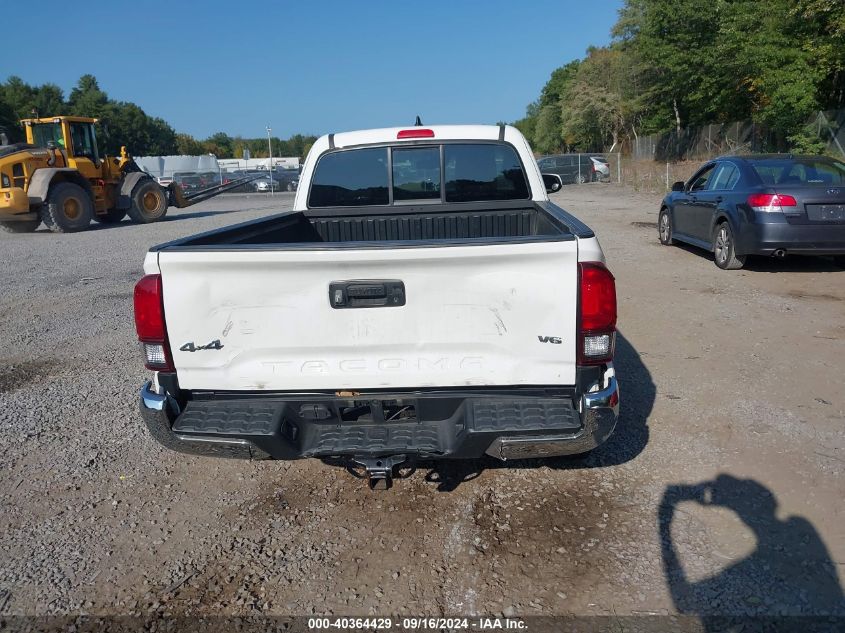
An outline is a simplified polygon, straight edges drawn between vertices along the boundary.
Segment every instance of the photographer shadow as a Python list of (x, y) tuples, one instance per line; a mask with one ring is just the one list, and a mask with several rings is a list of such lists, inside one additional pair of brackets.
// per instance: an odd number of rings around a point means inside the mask
[(621, 333), (617, 332), (614, 364), (620, 385), (620, 415), (614, 432), (604, 444), (584, 455), (535, 459), (500, 461), (491, 457), (468, 460), (445, 460), (433, 462), (420, 462), (417, 467), (426, 469), (425, 482), (437, 484), (437, 492), (451, 492), (462, 484), (478, 477), (486, 469), (528, 469), (545, 467), (560, 470), (601, 468), (623, 464), (637, 457), (645, 448), (649, 440), (648, 418), (653, 408), (656, 396), (656, 386), (639, 353)]
[[(813, 525), (803, 517), (791, 516), (783, 520), (776, 516), (778, 503), (771, 491), (757, 481), (739, 479), (722, 473), (714, 481), (693, 485), (671, 485), (666, 488), (658, 512), (663, 569), (676, 610), (684, 614), (701, 616), (706, 630), (724, 630), (724, 622), (719, 618), (787, 616), (845, 616), (845, 602), (835, 566), (823, 541)], [(672, 524), (679, 512), (677, 505), (683, 502), (694, 502), (706, 507), (721, 507), (731, 510), (753, 532), (756, 539), (756, 548), (750, 555), (729, 565), (715, 575), (696, 581), (690, 581), (672, 536)]]

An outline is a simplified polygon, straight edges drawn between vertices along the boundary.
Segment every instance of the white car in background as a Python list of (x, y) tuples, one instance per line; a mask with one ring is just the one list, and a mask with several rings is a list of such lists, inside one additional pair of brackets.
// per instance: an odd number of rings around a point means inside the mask
[(610, 180), (610, 168), (608, 159), (603, 156), (598, 155), (594, 156), (589, 156), (594, 165), (595, 169), (595, 180), (606, 182)]

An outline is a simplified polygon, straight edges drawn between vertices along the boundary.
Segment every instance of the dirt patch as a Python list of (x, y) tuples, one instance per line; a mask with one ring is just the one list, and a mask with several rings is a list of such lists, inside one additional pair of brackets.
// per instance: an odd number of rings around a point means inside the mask
[(657, 222), (639, 221), (635, 221), (630, 223), (632, 227), (633, 226), (637, 228), (652, 229), (657, 229)]
[(53, 359), (47, 360), (18, 361), (6, 360), (0, 361), (0, 393), (5, 393), (21, 389), (29, 385), (40, 382), (57, 373), (57, 369), (60, 365)]
[(796, 290), (792, 290), (782, 296), (794, 299), (815, 299), (823, 301), (830, 301), (834, 302), (845, 301), (845, 298), (823, 293), (816, 293), (804, 292)]

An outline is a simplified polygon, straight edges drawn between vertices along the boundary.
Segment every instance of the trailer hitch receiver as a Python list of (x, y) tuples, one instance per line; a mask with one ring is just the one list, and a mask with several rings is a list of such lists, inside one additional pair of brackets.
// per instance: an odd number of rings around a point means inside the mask
[(353, 462), (362, 467), (365, 471), (370, 489), (375, 490), (388, 490), (392, 485), (394, 476), (393, 472), (396, 467), (408, 460), (405, 454), (379, 457), (372, 457), (354, 456)]

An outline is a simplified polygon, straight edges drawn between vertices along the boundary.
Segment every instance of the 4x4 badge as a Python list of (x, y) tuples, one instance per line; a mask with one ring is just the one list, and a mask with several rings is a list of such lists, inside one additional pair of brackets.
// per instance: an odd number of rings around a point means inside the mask
[(219, 339), (216, 339), (205, 345), (196, 346), (193, 342), (188, 342), (180, 347), (180, 351), (190, 352), (194, 352), (202, 350), (219, 350), (224, 348)]

